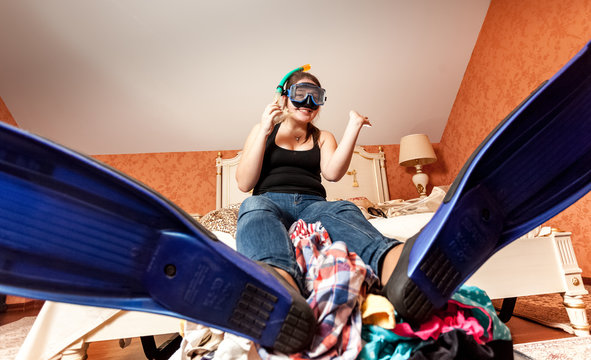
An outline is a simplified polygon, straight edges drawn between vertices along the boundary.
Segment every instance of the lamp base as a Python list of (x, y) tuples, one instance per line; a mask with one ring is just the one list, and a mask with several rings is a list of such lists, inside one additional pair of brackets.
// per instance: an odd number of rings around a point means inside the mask
[(412, 180), (419, 194), (419, 197), (423, 198), (427, 196), (426, 191), (427, 185), (429, 181), (429, 178), (427, 174), (422, 171), (422, 165), (415, 165), (416, 170), (416, 174), (412, 175)]

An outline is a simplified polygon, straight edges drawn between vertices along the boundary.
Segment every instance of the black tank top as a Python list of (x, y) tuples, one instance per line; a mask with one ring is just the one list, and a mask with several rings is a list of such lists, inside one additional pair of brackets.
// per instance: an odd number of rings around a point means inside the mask
[(316, 195), (326, 198), (326, 191), (321, 183), (320, 154), (320, 148), (316, 140), (312, 149), (303, 151), (287, 150), (276, 145), (275, 141), (278, 130), (281, 124), (277, 124), (267, 139), (265, 151), (260, 177), (253, 191), (254, 196), (267, 192), (294, 193)]

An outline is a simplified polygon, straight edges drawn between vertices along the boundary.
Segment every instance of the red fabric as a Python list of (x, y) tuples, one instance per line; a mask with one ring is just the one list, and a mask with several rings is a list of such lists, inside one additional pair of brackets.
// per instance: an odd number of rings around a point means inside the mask
[(408, 323), (403, 323), (397, 324), (393, 332), (400, 336), (409, 337), (417, 337), (423, 340), (432, 339), (437, 339), (440, 334), (454, 330), (460, 329), (465, 331), (468, 335), (472, 335), (479, 344), (485, 344), (485, 338), (489, 338), (488, 329), (485, 333), (485, 330), (475, 317), (469, 316), (469, 307), (452, 300), (450, 300), (446, 309), (436, 313), (426, 322), (422, 324), (416, 332)]

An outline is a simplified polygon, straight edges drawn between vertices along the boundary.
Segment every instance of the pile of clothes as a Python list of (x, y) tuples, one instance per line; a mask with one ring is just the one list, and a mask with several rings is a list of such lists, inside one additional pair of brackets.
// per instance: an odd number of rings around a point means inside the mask
[(395, 316), (395, 312), (389, 301), (379, 295), (377, 275), (354, 253), (349, 251), (343, 242), (332, 242), (327, 232), (320, 223), (308, 224), (300, 220), (291, 226), (290, 233), (296, 252), (296, 260), (305, 277), (308, 302), (315, 312), (319, 325), (310, 349), (301, 353), (288, 355), (274, 352), (251, 344), (248, 340), (195, 324), (186, 323), (183, 344), (173, 359), (250, 359), (259, 357), (266, 360), (293, 359), (377, 359), (382, 360), (417, 359), (511, 359), (513, 355), (511, 336), (508, 328), (500, 321), (492, 304), (485, 292), (476, 287), (462, 286), (449, 301), (447, 307), (434, 314), (430, 320), (415, 328)]

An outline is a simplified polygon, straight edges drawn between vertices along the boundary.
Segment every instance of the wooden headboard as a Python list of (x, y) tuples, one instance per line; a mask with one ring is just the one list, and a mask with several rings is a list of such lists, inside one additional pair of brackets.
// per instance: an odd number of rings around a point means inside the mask
[[(322, 182), (326, 189), (328, 200), (341, 199), (364, 196), (374, 203), (379, 203), (389, 200), (389, 195), (385, 167), (385, 157), (381, 147), (378, 153), (369, 153), (360, 146), (356, 146), (347, 175), (337, 182), (330, 182), (322, 178)], [(251, 194), (240, 191), (237, 186), (235, 178), (237, 165), (240, 159), (241, 151), (234, 158), (224, 159), (219, 154), (216, 160), (217, 173), (216, 180), (216, 208), (226, 207), (231, 204), (239, 203)]]

